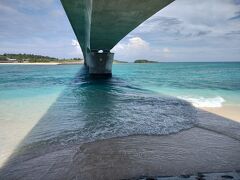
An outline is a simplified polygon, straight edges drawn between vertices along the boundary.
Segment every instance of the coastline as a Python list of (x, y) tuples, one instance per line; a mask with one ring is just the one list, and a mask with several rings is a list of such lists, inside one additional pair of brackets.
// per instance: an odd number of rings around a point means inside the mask
[[(177, 119), (183, 111), (187, 113), (181, 118), (194, 120), (190, 129), (176, 131), (171, 134), (165, 135), (157, 135), (159, 129), (150, 133), (143, 131), (131, 133), (128, 137), (126, 131), (115, 136), (107, 136), (102, 140), (99, 136), (91, 141), (79, 138), (80, 136), (75, 136), (79, 131), (72, 131), (70, 138), (62, 138), (60, 133), (55, 137), (43, 138), (33, 143), (25, 144), (19, 143), (11, 150), (16, 150), (16, 153), (9, 153), (10, 158), (3, 164), (3, 168), (0, 168), (0, 179), (97, 179), (124, 179), (143, 176), (175, 176), (195, 174), (207, 172), (212, 173), (231, 171), (231, 172), (240, 170), (239, 164), (240, 144), (240, 124), (238, 121), (238, 114), (236, 114), (236, 120), (234, 122), (233, 112), (237, 112), (237, 105), (232, 107), (227, 106), (234, 103), (230, 101), (220, 103), (219, 108), (198, 108), (195, 112), (195, 108), (187, 108), (176, 110), (183, 104), (176, 102), (174, 106), (164, 113), (158, 112), (168, 107), (169, 100), (166, 105), (160, 98), (155, 100), (155, 95), (153, 99), (149, 98), (145, 99), (133, 99), (135, 107), (138, 107), (140, 114), (136, 118), (137, 123), (149, 119), (140, 112), (146, 112), (149, 117), (151, 115), (154, 122), (161, 120), (160, 114), (164, 119), (172, 124), (172, 128), (177, 126), (172, 122)], [(120, 107), (125, 106), (122, 93), (116, 94), (114, 93), (108, 94), (114, 88), (122, 86), (111, 85), (104, 89), (84, 84), (79, 86), (79, 77), (76, 83), (77, 88), (70, 86), (70, 90), (74, 90), (74, 96), (68, 96), (65, 90), (59, 97), (51, 103), (48, 98), (44, 99), (40, 96), (41, 100), (56, 108), (51, 109), (38, 118), (32, 110), (43, 110), (42, 106), (38, 106), (34, 107), (31, 101), (29, 101), (29, 107), (20, 99), (15, 99), (23, 109), (19, 115), (15, 109), (12, 102), (3, 106), (7, 109), (12, 110), (12, 113), (8, 113), (3, 107), (1, 111), (7, 114), (6, 119), (16, 119), (19, 123), (23, 123), (24, 125), (14, 123), (15, 127), (6, 125), (5, 132), (14, 138), (14, 134), (9, 132), (10, 127), (16, 132), (26, 125), (25, 121), (21, 121), (20, 115), (22, 112), (22, 120), (28, 119), (27, 115), (34, 116), (37, 124), (34, 127), (35, 131), (44, 134), (43, 128), (51, 127), (49, 132), (55, 134), (55, 129), (59, 125), (53, 121), (56, 117), (57, 122), (63, 118), (60, 128), (64, 130), (71, 128), (81, 122), (80, 116), (85, 115), (90, 115), (83, 118), (84, 121), (90, 124), (97, 123), (102, 127), (106, 127), (114, 121), (119, 122), (116, 115), (123, 116), (128, 111), (131, 119), (132, 112), (123, 108), (117, 109)], [(24, 77), (38, 77), (39, 74), (43, 74), (41, 81), (37, 78), (28, 86), (36, 88), (35, 84), (37, 84), (39, 94), (45, 94), (44, 88), (40, 89), (43, 85), (50, 85), (46, 81), (53, 77), (53, 73), (45, 74), (45, 68), (39, 68), (33, 66), (25, 69), (43, 69), (27, 76), (20, 76), (22, 71), (11, 78), (16, 84), (11, 89), (18, 89), (28, 83), (29, 79)], [(68, 77), (72, 77), (71, 73), (63, 73), (62, 69), (69, 69), (56, 66), (51, 68), (58, 70), (56, 74), (59, 79), (53, 79), (50, 84), (62, 84), (62, 80)], [(1, 66), (5, 73), (7, 78), (11, 69), (23, 68), (19, 63), (20, 66), (13, 67)], [(130, 96), (126, 96), (127, 107), (133, 108), (131, 93)], [(26, 135), (30, 137), (34, 138), (31, 128), (27, 128)], [(97, 114), (100, 112), (106, 113), (106, 117), (101, 121), (97, 121), (102, 114)], [(92, 126), (93, 131), (87, 131), (92, 133), (96, 133), (100, 126)], [(132, 78), (138, 77), (140, 79), (144, 79), (138, 74), (133, 74)], [(68, 108), (73, 106), (73, 99), (77, 103), (74, 109)], [(27, 88), (26, 95), (31, 94), (32, 90)], [(17, 96), (22, 97), (24, 93), (18, 91)], [(37, 102), (34, 95), (28, 99)], [(158, 127), (149, 121), (146, 121), (150, 126)], [(173, 118), (168, 119), (175, 111), (177, 112)], [(68, 66), (71, 68), (78, 70), (78, 66)], [(133, 86), (130, 82), (131, 87), (125, 92), (129, 93)], [(96, 102), (99, 106), (92, 106), (92, 102)], [(11, 97), (17, 92), (6, 94)], [(125, 130), (130, 126), (120, 126)], [(111, 123), (101, 124), (105, 120)], [(6, 138), (6, 145), (11, 139)], [(224, 110), (226, 114), (218, 115)], [(59, 76), (62, 74), (68, 74), (68, 76)], [(215, 114), (206, 111), (216, 111)], [(92, 94), (100, 98), (93, 98)], [(82, 107), (78, 102), (85, 104)], [(153, 114), (155, 109), (160, 110)], [(156, 76), (156, 82), (159, 78), (160, 76)], [(57, 92), (55, 90), (46, 92)], [(68, 98), (71, 101), (64, 101)], [(41, 103), (36, 103), (36, 105), (41, 105)], [(67, 111), (62, 111), (64, 107)], [(223, 118), (224, 115), (229, 118)], [(10, 124), (15, 121), (9, 121)], [(13, 113), (16, 117), (11, 116)], [(131, 71), (127, 68), (127, 72)], [(75, 112), (80, 115), (75, 115)], [(149, 84), (142, 84), (146, 86)]]
[(227, 106), (223, 106), (218, 108), (198, 108), (204, 110), (217, 115), (233, 120), (240, 123), (240, 110), (239, 112), (240, 106), (236, 105), (235, 106), (231, 105), (225, 105)]
[(81, 64), (85, 64), (82, 62), (71, 62), (63, 63), (65, 62), (60, 63), (54, 62), (51, 62), (47, 63), (0, 63), (1, 66), (1, 64), (4, 65), (68, 65)]
[[(0, 63), (1, 66), (1, 64), (4, 65), (71, 65), (84, 64), (84, 62), (82, 61), (78, 62), (59, 62), (61, 63), (56, 62), (42, 63)], [(113, 64), (125, 64), (128, 62), (113, 62)]]

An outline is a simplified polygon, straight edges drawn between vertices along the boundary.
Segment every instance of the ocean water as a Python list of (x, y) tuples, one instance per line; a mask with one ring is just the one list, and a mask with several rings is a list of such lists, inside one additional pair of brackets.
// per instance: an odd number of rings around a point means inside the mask
[(192, 127), (196, 120), (195, 114), (196, 110), (195, 107), (207, 107), (218, 108), (224, 106), (240, 106), (240, 63), (161, 63), (157, 64), (119, 64), (113, 65), (113, 78), (105, 80), (95, 80), (90, 78), (86, 73), (82, 65), (0, 65), (0, 160), (0, 165), (4, 163), (14, 150), (18, 149), (21, 146), (45, 145), (57, 143), (66, 144), (73, 142), (86, 142), (100, 139), (138, 134), (151, 135), (161, 135), (173, 133)]

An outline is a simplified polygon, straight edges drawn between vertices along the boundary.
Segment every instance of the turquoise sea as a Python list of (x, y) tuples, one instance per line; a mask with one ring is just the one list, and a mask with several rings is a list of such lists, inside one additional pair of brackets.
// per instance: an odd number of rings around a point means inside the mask
[(240, 63), (170, 63), (148, 64), (134, 64), (117, 64), (113, 65), (113, 77), (107, 80), (91, 79), (86, 73), (82, 65), (0, 65), (0, 158), (3, 164), (14, 150), (21, 145), (27, 146), (59, 143), (64, 144), (79, 141), (92, 141), (99, 139), (137, 134), (158, 135), (173, 133), (192, 127), (195, 122), (195, 107), (205, 107), (218, 108), (224, 106), (240, 106)]

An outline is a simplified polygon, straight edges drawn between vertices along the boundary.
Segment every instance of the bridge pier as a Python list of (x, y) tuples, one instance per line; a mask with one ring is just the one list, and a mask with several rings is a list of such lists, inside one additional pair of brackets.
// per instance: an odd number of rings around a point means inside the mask
[(71, 24), (71, 25), (80, 45), (84, 55), (85, 63), (89, 70), (89, 73), (93, 76), (111, 76), (112, 72), (112, 63), (114, 54), (109, 51), (123, 38), (131, 31), (141, 24), (144, 21), (175, 0), (108, 0), (110, 1), (102, 0), (61, 0), (62, 4)]
[(89, 74), (92, 76), (105, 77), (111, 77), (112, 75), (112, 65), (113, 61), (114, 53), (109, 52), (105, 52), (99, 53), (101, 52), (96, 52), (92, 51), (92, 52), (86, 54), (86, 64), (89, 70)]

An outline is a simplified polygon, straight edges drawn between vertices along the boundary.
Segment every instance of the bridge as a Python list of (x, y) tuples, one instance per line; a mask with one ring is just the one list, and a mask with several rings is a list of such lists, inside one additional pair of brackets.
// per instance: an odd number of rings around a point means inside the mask
[(61, 2), (70, 22), (74, 32), (78, 40), (82, 50), (85, 64), (88, 68), (91, 75), (102, 75), (111, 76), (112, 72), (112, 65), (114, 54), (109, 51), (123, 38), (131, 31), (147, 19), (175, 0), (61, 0)]

